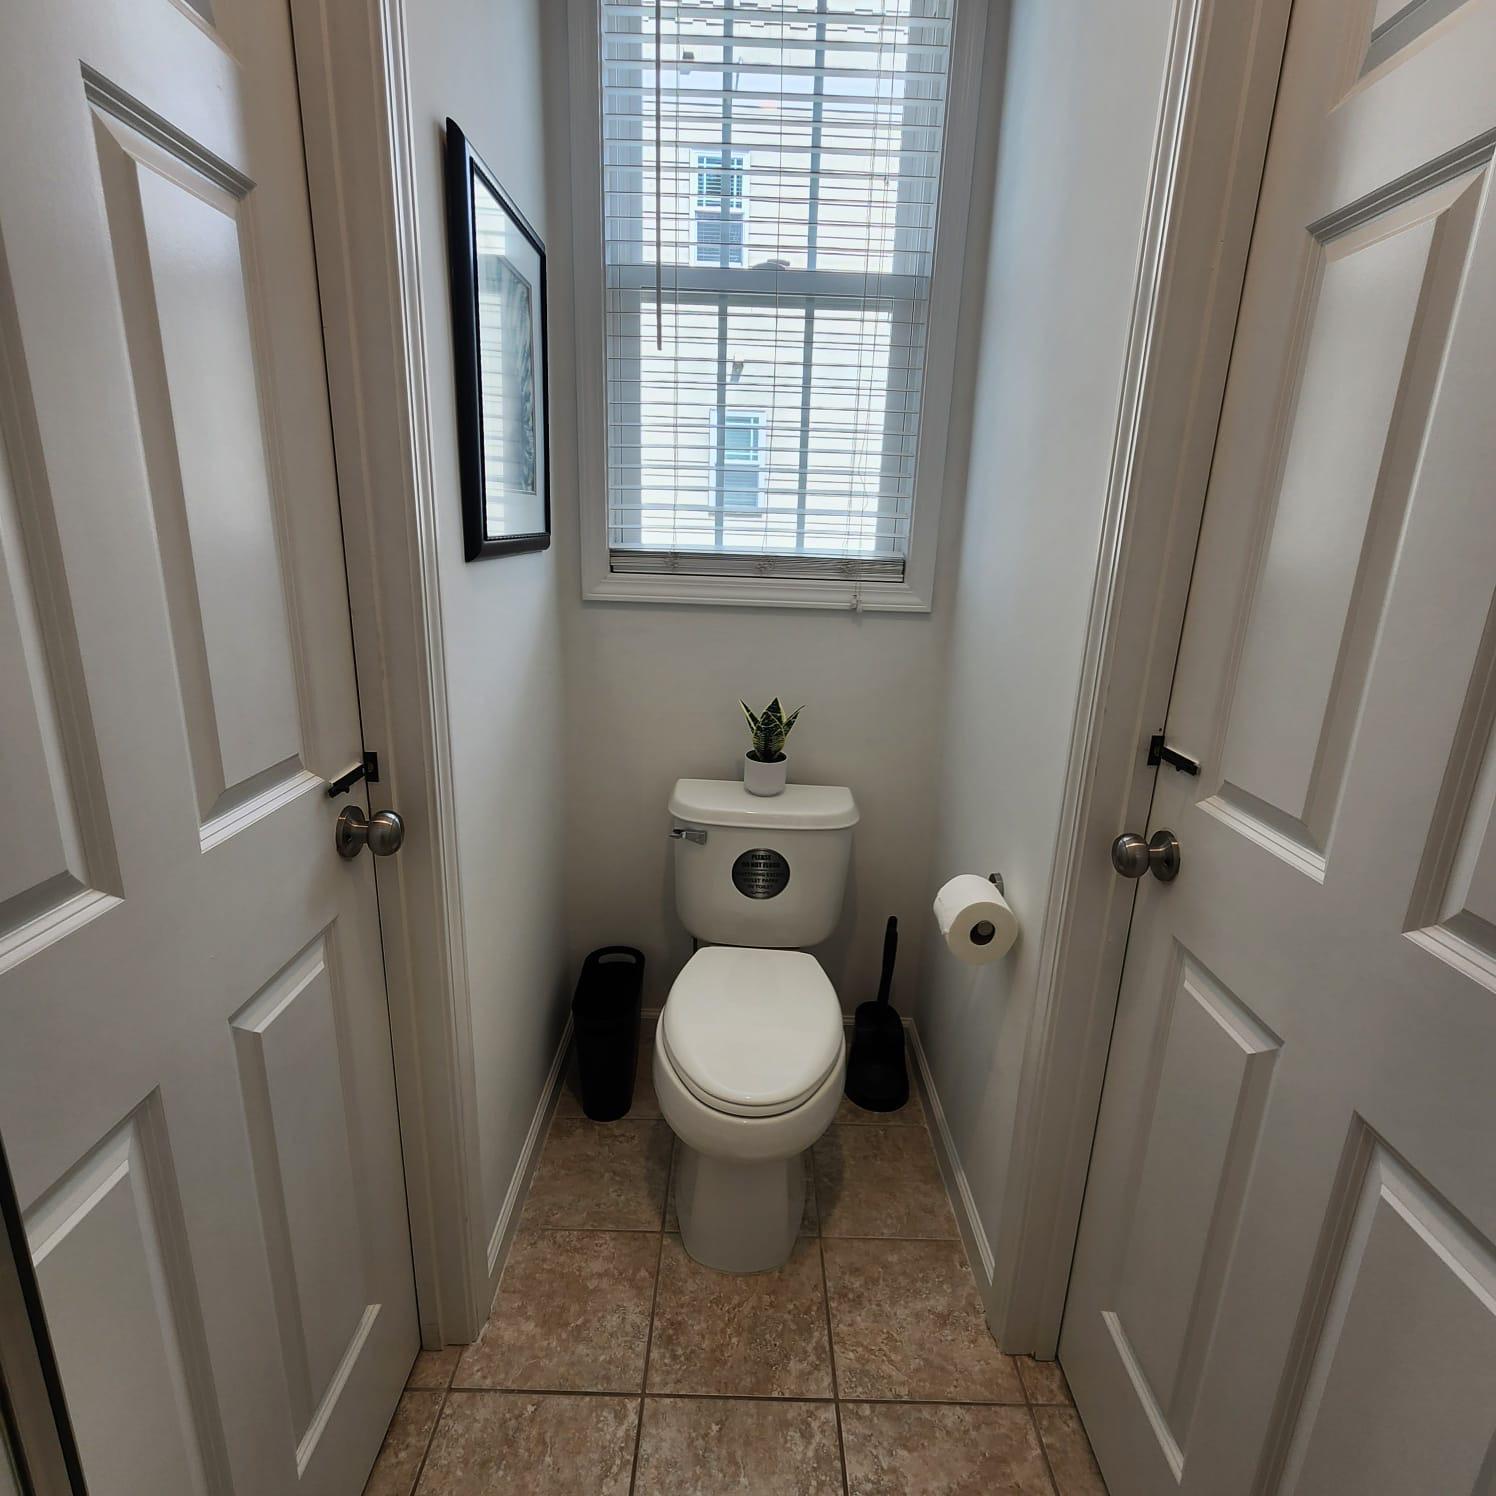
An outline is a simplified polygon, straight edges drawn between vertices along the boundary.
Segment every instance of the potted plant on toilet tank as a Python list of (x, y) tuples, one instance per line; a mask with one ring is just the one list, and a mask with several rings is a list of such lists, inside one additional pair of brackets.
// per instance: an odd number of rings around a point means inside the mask
[(748, 792), (762, 797), (782, 794), (786, 784), (788, 759), (783, 746), (803, 707), (798, 708), (786, 715), (777, 696), (761, 713), (756, 713), (743, 702), (739, 701), (750, 729), (751, 745), (744, 758), (743, 781)]

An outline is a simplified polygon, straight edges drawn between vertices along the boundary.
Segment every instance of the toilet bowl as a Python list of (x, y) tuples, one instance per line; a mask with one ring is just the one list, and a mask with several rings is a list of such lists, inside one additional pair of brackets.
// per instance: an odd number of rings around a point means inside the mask
[(679, 1140), (675, 1171), (675, 1199), (683, 1245), (692, 1258), (721, 1271), (747, 1273), (776, 1269), (788, 1259), (798, 1234), (804, 1205), (804, 1154), (828, 1128), (842, 1096), (846, 1057), (841, 1011), (833, 986), (814, 957), (801, 951), (714, 946), (698, 950), (679, 975), (662, 1010), (654, 1053), (654, 1080), (661, 1111)]

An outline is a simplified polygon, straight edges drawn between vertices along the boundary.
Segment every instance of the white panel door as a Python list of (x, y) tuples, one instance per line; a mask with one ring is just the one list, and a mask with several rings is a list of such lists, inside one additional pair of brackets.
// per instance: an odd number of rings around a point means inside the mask
[(1491, 203), (1496, 124), (1496, 2), (1301, 0), (1295, 5), (1168, 724), (1169, 744), (1202, 760), (1200, 777), (1161, 767), (1149, 830), (1173, 829), (1183, 848), (1177, 882), (1141, 882), (1060, 1350), (1113, 1495), (1490, 1496), (1496, 1489), (1496, 216)]
[(358, 760), (361, 742), (289, 24), (284, 7), (223, 0), (50, 0), (6, 7), (0, 49), (0, 818), (0, 1117), (92, 1496), (275, 1496), (300, 1491), (352, 1496), (361, 1488), (418, 1343), (372, 863), (338, 859), (326, 780)]

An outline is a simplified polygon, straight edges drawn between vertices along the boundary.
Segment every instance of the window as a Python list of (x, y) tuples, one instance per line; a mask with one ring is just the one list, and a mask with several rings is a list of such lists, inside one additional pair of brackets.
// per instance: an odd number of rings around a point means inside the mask
[[(965, 241), (965, 192), (944, 207), (955, 0), (573, 0), (592, 14), (599, 81), (600, 180), (596, 183), (603, 270), (600, 315), (605, 413), (606, 575), (612, 578), (748, 578), (825, 584), (805, 600), (872, 602), (883, 588), (890, 607), (929, 606), (907, 586), (931, 478), (938, 499), (962, 242), (953, 258), (940, 347), (933, 340), (937, 227)], [(961, 157), (969, 174), (972, 100), (965, 101)], [(599, 582), (591, 596), (643, 595)], [(703, 600), (754, 601), (739, 587)], [(929, 578), (933, 532), (918, 559)]]
[(719, 413), (713, 410), (715, 482), (718, 509), (758, 509), (761, 501), (761, 472), (760, 439), (762, 416), (758, 411), (730, 410)]
[(696, 153), (696, 204), (698, 212), (717, 211), (741, 215), (745, 208), (745, 174), (747, 156), (740, 152), (725, 153), (728, 170), (724, 170), (724, 153), (719, 150)]
[(718, 214), (697, 209), (696, 218), (696, 260), (700, 263), (731, 265), (743, 264), (744, 224), (739, 220), (724, 219)]
[(745, 240), (747, 154), (720, 150), (695, 152), (695, 262), (722, 266), (742, 265)]

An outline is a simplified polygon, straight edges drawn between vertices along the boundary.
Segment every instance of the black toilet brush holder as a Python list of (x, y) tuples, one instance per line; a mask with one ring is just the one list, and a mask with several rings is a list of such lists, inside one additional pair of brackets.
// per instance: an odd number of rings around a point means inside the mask
[(889, 1000), (897, 951), (897, 919), (890, 915), (886, 926), (880, 983), (877, 998), (856, 1007), (844, 1092), (855, 1105), (873, 1112), (898, 1111), (910, 1099), (905, 1036), (902, 1021)]

